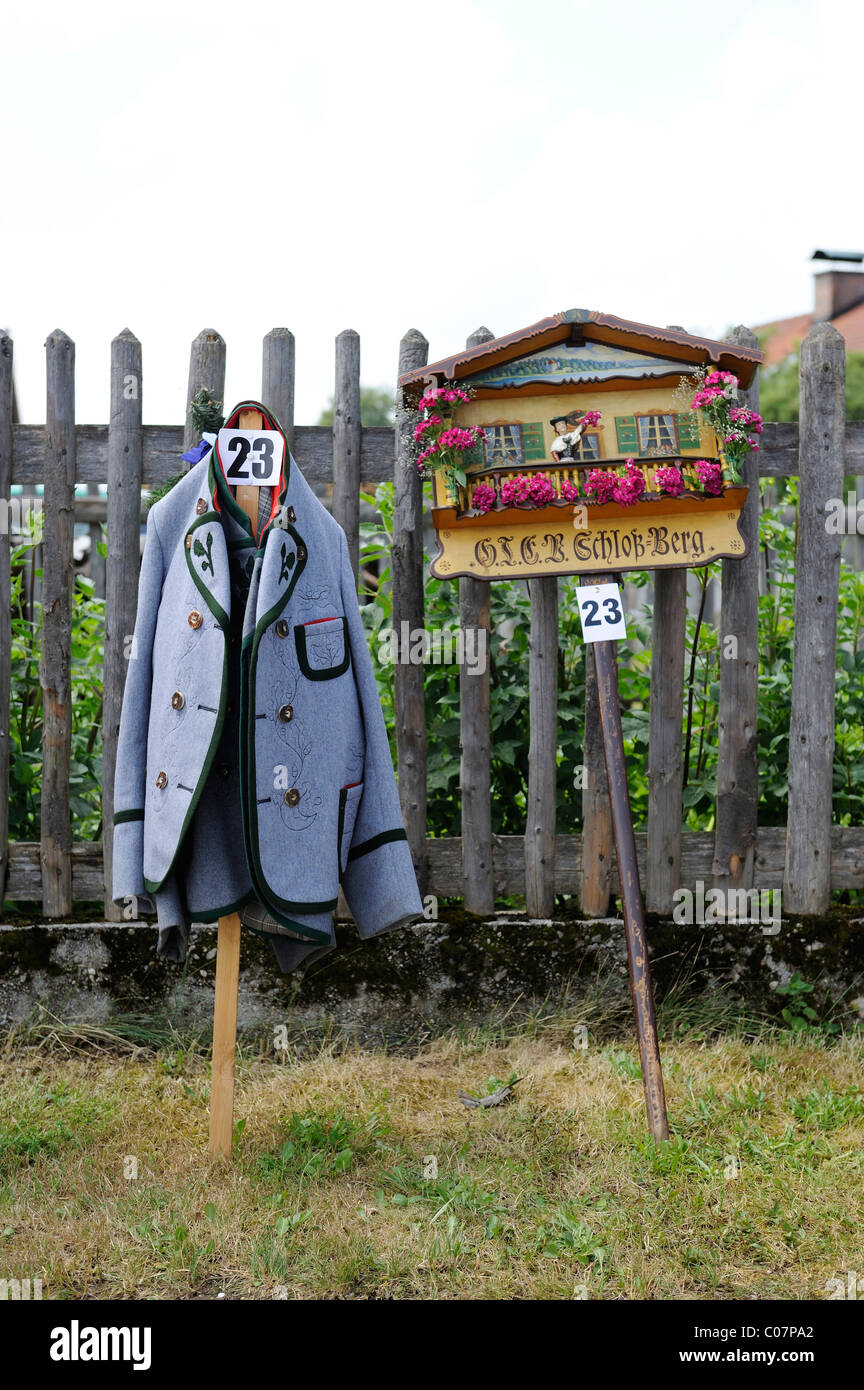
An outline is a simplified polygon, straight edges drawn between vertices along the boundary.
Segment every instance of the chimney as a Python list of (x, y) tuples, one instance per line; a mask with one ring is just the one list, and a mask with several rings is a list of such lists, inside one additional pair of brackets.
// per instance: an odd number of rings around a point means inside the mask
[(864, 301), (864, 273), (845, 271), (831, 270), (814, 275), (814, 301), (813, 322), (831, 320), (848, 309)]

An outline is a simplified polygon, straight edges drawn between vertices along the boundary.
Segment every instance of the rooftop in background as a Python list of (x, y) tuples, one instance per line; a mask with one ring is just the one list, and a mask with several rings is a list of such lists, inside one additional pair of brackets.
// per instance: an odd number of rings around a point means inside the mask
[(735, 372), (743, 386), (747, 386), (763, 358), (761, 352), (726, 342), (689, 335), (683, 329), (658, 327), (625, 320), (598, 311), (576, 308), (555, 314), (528, 327), (485, 342), (403, 375), (398, 381), (402, 387), (418, 389), (430, 379), (460, 380), (519, 359), (553, 345), (595, 343), (649, 355), (653, 362), (646, 364), (645, 376), (666, 374), (692, 366), (713, 364), (721, 369)]
[[(776, 365), (795, 352), (811, 326), (816, 322), (828, 321), (840, 332), (845, 341), (847, 351), (864, 352), (864, 271), (827, 270), (814, 275), (814, 305), (812, 311), (754, 327), (763, 347), (766, 366)], [(830, 259), (851, 260), (856, 253), (830, 253)], [(829, 259), (829, 253), (816, 253), (813, 259)]]

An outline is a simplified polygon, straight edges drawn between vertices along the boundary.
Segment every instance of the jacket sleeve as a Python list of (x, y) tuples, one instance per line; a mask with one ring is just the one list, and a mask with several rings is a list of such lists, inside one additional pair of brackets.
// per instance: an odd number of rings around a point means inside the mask
[(130, 896), (148, 898), (143, 879), (144, 820), (147, 744), (151, 691), (153, 644), (164, 575), (164, 564), (154, 508), (148, 514), (145, 544), (140, 573), (136, 621), (129, 657), (121, 713), (114, 786), (114, 817), (112, 899), (119, 903)]
[(423, 909), (402, 817), (386, 728), (365, 631), (359, 608), (354, 578), (344, 533), (340, 533), (342, 606), (346, 618), (351, 658), (365, 737), (365, 757), (362, 792), (342, 884), (343, 891), (360, 936), (369, 937), (403, 925), (422, 916)]

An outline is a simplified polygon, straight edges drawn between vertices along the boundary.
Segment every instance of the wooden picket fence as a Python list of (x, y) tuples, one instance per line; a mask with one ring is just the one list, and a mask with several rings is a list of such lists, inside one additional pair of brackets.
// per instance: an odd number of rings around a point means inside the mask
[[(829, 324), (813, 327), (801, 348), (801, 425), (766, 423), (759, 455), (750, 458), (749, 496), (743, 520), (751, 545), (745, 560), (723, 561), (720, 642), (734, 638), (735, 659), (721, 660), (716, 830), (709, 834), (682, 833), (682, 727), (686, 594), (685, 571), (655, 573), (647, 833), (636, 836), (647, 909), (668, 914), (678, 886), (782, 887), (784, 913), (815, 914), (827, 909), (831, 890), (864, 888), (864, 828), (833, 827), (831, 809), (837, 602), (842, 538), (825, 530), (825, 501), (842, 495), (844, 475), (864, 475), (864, 424), (845, 424), (843, 341)], [(43, 485), (43, 769), (40, 843), (8, 843), (10, 668), (10, 535), (0, 534), (0, 870), (7, 901), (41, 901), (47, 918), (71, 916), (75, 902), (103, 900), (111, 869), (112, 789), (125, 672), (124, 639), (134, 627), (143, 487), (154, 487), (178, 472), (180, 452), (198, 441), (189, 417), (184, 426), (143, 426), (141, 410), (142, 344), (126, 330), (111, 343), (110, 422), (102, 427), (75, 424), (73, 342), (59, 330), (48, 337), (46, 425), (15, 424), (11, 340), (0, 336), (0, 499), (10, 499), (12, 484)], [(489, 676), (460, 670), (462, 837), (430, 838), (426, 834), (427, 762), (423, 665), (394, 666), (399, 788), (406, 828), (423, 892), (462, 898), (471, 913), (491, 914), (497, 896), (523, 893), (531, 916), (549, 917), (557, 894), (576, 894), (586, 916), (604, 915), (617, 884), (591, 652), (586, 663), (583, 816), (581, 835), (556, 824), (558, 580), (530, 580), (530, 738), (525, 836), (492, 835)], [(283, 423), (294, 455), (310, 483), (332, 483), (332, 510), (345, 530), (357, 569), (360, 490), (394, 478), (393, 624), (424, 627), (422, 492), (407, 446), (414, 419), (397, 406), (395, 428), (360, 428), (360, 338), (350, 330), (336, 338), (334, 427), (295, 427), (293, 416), (295, 344), (290, 331), (276, 328), (264, 338), (261, 398)], [(758, 515), (757, 476), (800, 478), (796, 568), (794, 673), (790, 718), (789, 810), (786, 827), (758, 827)], [(103, 845), (71, 841), (69, 791), (72, 719), (70, 649), (74, 519), (92, 515), (92, 500), (74, 498), (74, 483), (107, 484), (103, 726)], [(187, 401), (204, 385), (220, 400), (224, 394), (226, 342), (207, 329), (192, 343)], [(489, 584), (468, 578), (458, 581), (462, 627), (489, 630)], [(427, 364), (427, 341), (413, 330), (399, 344), (398, 374)], [(731, 338), (754, 347), (749, 329), (737, 329)], [(493, 336), (482, 328), (467, 341), (471, 346)], [(116, 921), (119, 910), (108, 900), (104, 915)], [(758, 406), (758, 375), (747, 400)]]

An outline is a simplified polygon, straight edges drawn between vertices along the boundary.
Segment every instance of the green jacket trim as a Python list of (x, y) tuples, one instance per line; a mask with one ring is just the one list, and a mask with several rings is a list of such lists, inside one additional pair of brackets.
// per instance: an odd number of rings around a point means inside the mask
[(209, 909), (205, 911), (199, 911), (189, 907), (189, 917), (190, 921), (209, 923), (216, 921), (220, 918), (234, 913), (254, 899), (254, 891), (250, 889), (245, 895), (231, 903), (216, 909)]
[(115, 812), (114, 817), (114, 825), (130, 822), (143, 821), (145, 814), (143, 807), (134, 809)]
[[(289, 584), (277, 601), (259, 620), (253, 632), (246, 635), (241, 646), (240, 699), (240, 727), (246, 731), (240, 742), (240, 778), (246, 794), (241, 797), (241, 813), (248, 872), (259, 900), (278, 923), (302, 935), (304, 939), (322, 943), (330, 941), (330, 933), (295, 923), (287, 914), (291, 912), (311, 913), (332, 911), (337, 905), (339, 898), (317, 902), (302, 902), (279, 898), (267, 885), (260, 861), (258, 837), (256, 790), (256, 769), (254, 739), (255, 678), (258, 650), (263, 634), (279, 616), (289, 600), (307, 562), (305, 558), (297, 561)], [(304, 541), (292, 525), (285, 526), (297, 544), (306, 549)]]
[[(188, 568), (195, 584), (223, 631), (227, 631), (229, 623), (229, 616), (218, 602), (197, 571), (192, 561), (192, 550), (196, 542), (193, 538), (193, 547), (185, 545), (185, 555)], [(187, 538), (194, 536), (194, 532), (200, 527), (215, 522), (221, 526), (221, 520), (217, 511), (210, 511), (196, 518), (187, 531)]]
[(349, 863), (374, 851), (384, 844), (408, 839), (404, 828), (399, 828), (382, 832), (351, 849), (348, 856)]
[[(228, 656), (226, 648), (223, 652), (222, 669), (222, 679), (217, 713), (211, 738), (198, 780), (190, 798), (189, 805), (180, 829), (174, 853), (162, 879), (157, 882), (144, 879), (147, 891), (153, 893), (159, 891), (172, 871), (176, 862), (214, 761), (223, 730), (227, 700), (228, 670)], [(227, 640), (223, 628), (223, 642)]]

